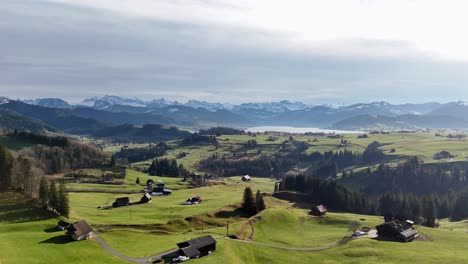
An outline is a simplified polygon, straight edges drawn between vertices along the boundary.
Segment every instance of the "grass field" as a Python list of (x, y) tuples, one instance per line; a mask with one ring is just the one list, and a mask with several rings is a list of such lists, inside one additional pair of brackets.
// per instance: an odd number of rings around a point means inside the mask
[[(302, 208), (295, 204), (274, 198), (270, 194), (274, 188), (275, 180), (255, 177), (248, 183), (242, 182), (238, 176), (210, 182), (210, 186), (195, 188), (178, 178), (152, 176), (133, 170), (128, 170), (123, 185), (70, 183), (66, 186), (77, 191), (69, 193), (71, 209), (70, 221), (85, 219), (97, 230), (103, 231), (101, 238), (116, 251), (131, 257), (145, 257), (174, 248), (178, 242), (206, 234), (220, 237), (226, 235), (226, 226), (229, 222), (229, 233), (255, 242), (287, 247), (320, 247), (330, 245), (351, 234), (349, 223), (356, 220), (363, 226), (373, 227), (384, 220), (380, 217), (334, 212), (330, 212), (322, 218), (308, 216), (309, 204)], [(417, 227), (418, 231), (425, 235), (429, 241), (416, 241), (408, 243), (385, 242), (362, 238), (337, 247), (321, 251), (289, 251), (219, 238), (216, 251), (210, 256), (189, 263), (387, 263), (468, 263), (468, 221), (452, 222), (445, 219), (439, 221), (440, 227), (436, 229)], [(53, 230), (58, 219), (33, 206), (30, 201), (12, 193), (0, 194), (0, 263), (125, 263), (102, 249), (96, 241), (69, 242), (61, 233)], [(448, 160), (437, 161), (432, 159), (432, 155), (442, 150), (446, 150), (458, 156), (452, 161), (462, 161), (468, 152), (467, 139), (458, 140), (434, 136), (435, 132), (419, 132), (407, 134), (371, 135), (364, 139), (358, 139), (356, 135), (344, 135), (345, 139), (352, 142), (345, 148), (361, 152), (371, 142), (378, 141), (390, 159), (401, 160), (406, 156), (417, 155), (427, 162), (448, 162)], [(179, 146), (177, 142), (168, 143), (173, 147), (165, 157), (174, 158), (182, 151), (191, 154), (177, 161), (196, 173), (199, 161), (216, 153), (220, 155), (244, 151), (253, 156), (258, 155), (256, 150), (244, 149), (243, 144), (248, 140), (256, 139), (261, 153), (269, 155), (277, 151), (278, 146), (290, 136), (278, 136), (276, 141), (267, 141), (269, 135), (252, 136), (219, 136), (220, 147), (216, 148), (210, 145), (188, 146)], [(172, 195), (155, 197), (151, 203), (105, 210), (98, 209), (98, 206), (110, 205), (116, 198), (127, 196), (133, 201), (140, 201), (143, 184), (149, 179), (165, 182), (174, 191)], [(265, 193), (266, 210), (251, 218), (239, 209), (245, 186)], [(340, 139), (317, 137), (318, 142), (313, 142), (314, 136), (294, 135), (294, 139), (310, 143), (307, 153), (315, 151), (339, 151)], [(184, 206), (179, 203), (194, 195), (200, 195), (204, 200), (200, 205)], [(14, 150), (30, 146), (0, 138), (0, 144), (5, 144)], [(120, 145), (105, 150), (109, 152), (119, 151)], [(144, 161), (133, 166), (146, 166), (149, 161)], [(132, 194), (110, 193), (128, 190)], [(130, 147), (144, 147), (148, 144), (130, 145)], [(135, 184), (138, 177), (142, 184)]]

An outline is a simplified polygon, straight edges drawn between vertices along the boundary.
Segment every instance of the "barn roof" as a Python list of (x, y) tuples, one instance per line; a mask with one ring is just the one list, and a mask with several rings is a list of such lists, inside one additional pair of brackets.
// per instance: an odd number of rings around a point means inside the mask
[(91, 232), (92, 231), (92, 227), (84, 220), (80, 220), (80, 221), (75, 222), (72, 224), (70, 226), (67, 232), (67, 234), (71, 235), (74, 234), (78, 236), (86, 234)]
[(393, 220), (382, 224), (379, 226), (386, 226), (390, 228), (401, 235), (402, 236), (406, 238), (413, 236), (417, 234), (417, 231), (412, 228), (411, 225), (405, 222), (397, 220)]
[(181, 250), (184, 254), (187, 257), (192, 258), (200, 255), (201, 254), (200, 251), (199, 251), (195, 248), (191, 246), (183, 248)]
[(121, 198), (116, 198), (116, 203), (117, 201), (122, 202), (128, 202), (129, 201), (129, 197), (119, 197)]
[(204, 236), (196, 238), (183, 242), (177, 244), (179, 248), (185, 248), (189, 246), (193, 247), (197, 249), (202, 248), (209, 245), (217, 243), (216, 242), (216, 241), (212, 236), (208, 235), (206, 236)]
[(319, 206), (316, 206), (317, 210), (318, 210), (322, 213), (327, 212), (327, 208), (326, 210), (325, 206), (321, 205), (317, 205)]

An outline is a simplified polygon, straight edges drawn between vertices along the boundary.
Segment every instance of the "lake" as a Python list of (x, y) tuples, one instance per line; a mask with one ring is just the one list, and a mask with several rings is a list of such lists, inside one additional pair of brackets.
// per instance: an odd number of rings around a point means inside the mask
[(365, 132), (357, 131), (335, 130), (305, 127), (301, 127), (279, 126), (258, 126), (256, 127), (250, 127), (245, 129), (245, 131), (250, 132), (262, 132), (260, 133), (267, 131), (282, 132), (289, 133), (305, 133), (309, 132), (314, 133), (327, 133), (346, 134), (350, 134), (363, 133)]

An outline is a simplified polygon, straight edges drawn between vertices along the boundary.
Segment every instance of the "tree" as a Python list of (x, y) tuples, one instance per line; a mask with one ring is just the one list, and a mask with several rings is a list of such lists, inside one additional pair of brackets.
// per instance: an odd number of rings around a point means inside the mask
[(53, 179), (50, 181), (49, 196), (50, 194), (49, 201), (49, 206), (52, 210), (56, 210), (58, 205), (58, 194), (55, 182)]
[(139, 177), (137, 177), (136, 182), (136, 184), (140, 184), (140, 180)]
[(59, 214), (68, 218), (70, 209), (69, 205), (69, 201), (68, 194), (66, 191), (64, 182), (63, 184), (62, 182), (59, 187), (58, 196), (58, 203), (57, 210)]
[(114, 167), (116, 164), (116, 162), (115, 155), (113, 155), (111, 156), (110, 165), (109, 163), (110, 167)]
[(0, 189), (7, 189), (11, 187), (11, 170), (13, 166), (13, 160), (12, 156), (9, 151), (5, 148), (1, 146), (0, 147)]
[(256, 195), (255, 200), (255, 204), (256, 212), (258, 213), (262, 211), (266, 208), (264, 200), (262, 195), (258, 189)]
[(44, 176), (42, 176), (41, 179), (39, 189), (39, 200), (41, 204), (45, 207), (47, 206), (47, 203), (49, 199), (49, 187), (47, 184), (47, 182)]
[(276, 182), (275, 183), (274, 191), (275, 193), (279, 191), (279, 184), (280, 183)]
[(242, 208), (247, 212), (253, 214), (256, 212), (255, 203), (253, 196), (253, 193), (250, 187), (246, 187), (244, 190)]

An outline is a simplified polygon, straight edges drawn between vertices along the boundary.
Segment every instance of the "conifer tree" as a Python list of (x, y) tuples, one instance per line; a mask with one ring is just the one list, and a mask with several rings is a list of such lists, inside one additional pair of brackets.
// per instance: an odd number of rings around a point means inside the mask
[(137, 177), (136, 182), (136, 184), (140, 184), (140, 180), (139, 177)]
[(63, 183), (61, 183), (58, 193), (58, 206), (57, 210), (59, 214), (68, 218), (70, 209), (69, 205), (69, 201), (68, 194), (65, 189), (65, 184)]
[(257, 213), (261, 212), (262, 211), (266, 208), (264, 200), (262, 195), (258, 189), (256, 194), (255, 201), (255, 205)]
[(242, 208), (247, 212), (253, 214), (256, 212), (255, 203), (253, 196), (253, 193), (250, 187), (246, 187), (244, 190)]
[(47, 184), (47, 182), (44, 176), (43, 175), (40, 182), (39, 191), (39, 200), (41, 204), (45, 207), (47, 206), (47, 203), (49, 199), (49, 187)]
[(50, 182), (49, 195), (50, 195), (49, 200), (49, 205), (52, 210), (57, 210), (58, 204), (58, 194), (57, 189), (55, 183), (56, 182), (52, 179)]

